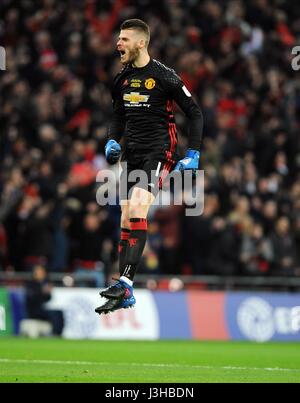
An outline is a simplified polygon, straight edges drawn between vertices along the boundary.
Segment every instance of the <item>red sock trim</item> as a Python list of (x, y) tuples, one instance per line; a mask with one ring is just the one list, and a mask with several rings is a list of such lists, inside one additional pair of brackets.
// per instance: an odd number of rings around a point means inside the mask
[(135, 219), (130, 219), (130, 229), (133, 230), (145, 230), (145, 232), (148, 228), (147, 223), (147, 219), (141, 218), (142, 219), (133, 218)]
[(128, 240), (130, 235), (130, 230), (128, 229), (121, 229), (121, 235), (120, 239), (123, 240)]

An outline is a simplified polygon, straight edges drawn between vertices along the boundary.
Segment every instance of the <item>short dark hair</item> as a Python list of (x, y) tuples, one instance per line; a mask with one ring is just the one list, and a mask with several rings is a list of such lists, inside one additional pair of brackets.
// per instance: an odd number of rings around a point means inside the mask
[(143, 21), (139, 19), (128, 19), (123, 22), (120, 27), (121, 30), (130, 29), (134, 29), (142, 32), (146, 35), (147, 39), (147, 43), (146, 44), (148, 45), (150, 41), (150, 30), (148, 25)]

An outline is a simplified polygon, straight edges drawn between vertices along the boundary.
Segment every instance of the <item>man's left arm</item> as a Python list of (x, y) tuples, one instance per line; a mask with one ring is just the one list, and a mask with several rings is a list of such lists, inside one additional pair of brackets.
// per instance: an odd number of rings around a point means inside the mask
[(177, 75), (175, 80), (172, 80), (171, 93), (173, 99), (181, 109), (182, 109), (189, 121), (188, 140), (188, 149), (185, 158), (179, 161), (174, 170), (183, 170), (190, 169), (194, 170), (199, 168), (200, 153), (203, 131), (203, 115), (199, 105), (195, 102), (190, 93), (180, 78)]

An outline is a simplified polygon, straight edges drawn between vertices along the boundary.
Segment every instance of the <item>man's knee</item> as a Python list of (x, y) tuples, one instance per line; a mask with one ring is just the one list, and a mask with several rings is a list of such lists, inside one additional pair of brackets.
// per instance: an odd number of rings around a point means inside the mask
[(129, 214), (129, 218), (146, 218), (150, 207), (154, 200), (154, 196), (150, 193), (147, 191), (143, 189), (135, 188), (133, 191), (131, 199), (130, 199), (128, 212)]
[(148, 205), (138, 204), (134, 204), (129, 206), (129, 218), (146, 218), (146, 217), (148, 213), (149, 207)]

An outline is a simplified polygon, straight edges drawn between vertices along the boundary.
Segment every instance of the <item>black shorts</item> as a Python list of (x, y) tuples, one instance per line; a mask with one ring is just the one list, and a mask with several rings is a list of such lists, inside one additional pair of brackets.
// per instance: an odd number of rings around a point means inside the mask
[(143, 150), (132, 149), (126, 148), (121, 159), (121, 167), (122, 169), (120, 177), (120, 200), (129, 200), (132, 192), (132, 188), (136, 187), (144, 189), (156, 196), (162, 187), (163, 182), (171, 171), (173, 170), (179, 158), (176, 153), (171, 154), (169, 151), (162, 150), (146, 152)]

